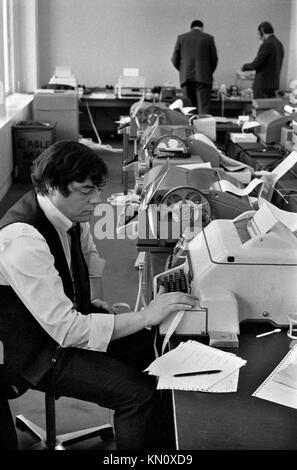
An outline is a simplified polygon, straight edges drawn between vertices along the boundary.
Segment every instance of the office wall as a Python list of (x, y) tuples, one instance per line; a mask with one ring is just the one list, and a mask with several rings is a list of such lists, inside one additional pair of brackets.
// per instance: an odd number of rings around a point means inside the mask
[(261, 21), (268, 20), (273, 24), (276, 34), (283, 43), (286, 51), (286, 56), (281, 78), (281, 88), (287, 89), (288, 59), (291, 22), (291, 9), (293, 0), (130, 0), (39, 0), (39, 44), (40, 78), (41, 85), (46, 84), (53, 73), (56, 65), (69, 65), (78, 81), (88, 86), (115, 84), (123, 67), (138, 67), (150, 86), (162, 84), (168, 81), (179, 84), (177, 71), (173, 67), (170, 60), (177, 35), (188, 30), (192, 19), (199, 18), (204, 21), (206, 31), (215, 36), (219, 59), (219, 64), (214, 78), (217, 82), (229, 85), (235, 82), (235, 74), (244, 62), (251, 61), (255, 56), (260, 44), (256, 30)]
[(293, 80), (297, 80), (297, 0), (294, 0), (292, 4), (291, 26), (291, 30), (289, 48), (288, 74), (288, 85)]

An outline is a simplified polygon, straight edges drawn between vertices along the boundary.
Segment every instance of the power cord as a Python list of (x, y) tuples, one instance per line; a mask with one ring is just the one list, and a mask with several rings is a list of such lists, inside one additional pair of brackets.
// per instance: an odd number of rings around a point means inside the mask
[(98, 144), (102, 145), (102, 142), (96, 127), (90, 110), (89, 105), (87, 100), (85, 100), (85, 102), (87, 110), (91, 124), (97, 139), (98, 143)]

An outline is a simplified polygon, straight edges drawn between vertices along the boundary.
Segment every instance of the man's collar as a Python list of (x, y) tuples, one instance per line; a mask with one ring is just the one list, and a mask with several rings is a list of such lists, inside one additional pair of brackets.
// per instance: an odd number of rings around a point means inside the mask
[(62, 234), (66, 234), (69, 229), (74, 223), (69, 219), (52, 203), (48, 197), (37, 193), (37, 200), (40, 207), (49, 221), (50, 221), (57, 231)]

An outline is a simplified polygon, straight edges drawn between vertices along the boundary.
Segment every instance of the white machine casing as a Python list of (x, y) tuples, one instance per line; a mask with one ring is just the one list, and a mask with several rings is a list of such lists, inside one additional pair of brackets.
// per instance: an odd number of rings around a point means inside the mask
[[(189, 292), (198, 299), (201, 311), (205, 312), (205, 325), (201, 326), (201, 317), (196, 319), (195, 312), (187, 311), (175, 332), (182, 335), (204, 334), (202, 332), (225, 332), (238, 334), (240, 322), (246, 320), (268, 320), (279, 326), (288, 326), (288, 314), (297, 310), (297, 239), (294, 233), (280, 221), (276, 221), (266, 232), (257, 226), (255, 214), (261, 217), (261, 207), (256, 213), (246, 212), (231, 220), (222, 219), (214, 220), (189, 242), (185, 262), (182, 266), (188, 281)], [(172, 318), (167, 318), (160, 327), (161, 334), (165, 334)], [(163, 273), (155, 277), (155, 290), (160, 283)], [(182, 268), (180, 266), (170, 271)]]

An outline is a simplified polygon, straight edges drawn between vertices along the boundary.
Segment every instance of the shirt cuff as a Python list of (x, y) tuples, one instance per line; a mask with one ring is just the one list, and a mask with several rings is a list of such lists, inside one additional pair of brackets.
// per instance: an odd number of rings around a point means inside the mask
[(99, 351), (106, 352), (108, 346), (111, 340), (112, 335), (114, 327), (114, 314), (102, 314), (98, 313), (96, 314), (90, 314), (91, 318), (91, 323), (90, 334), (88, 344), (88, 349)]

